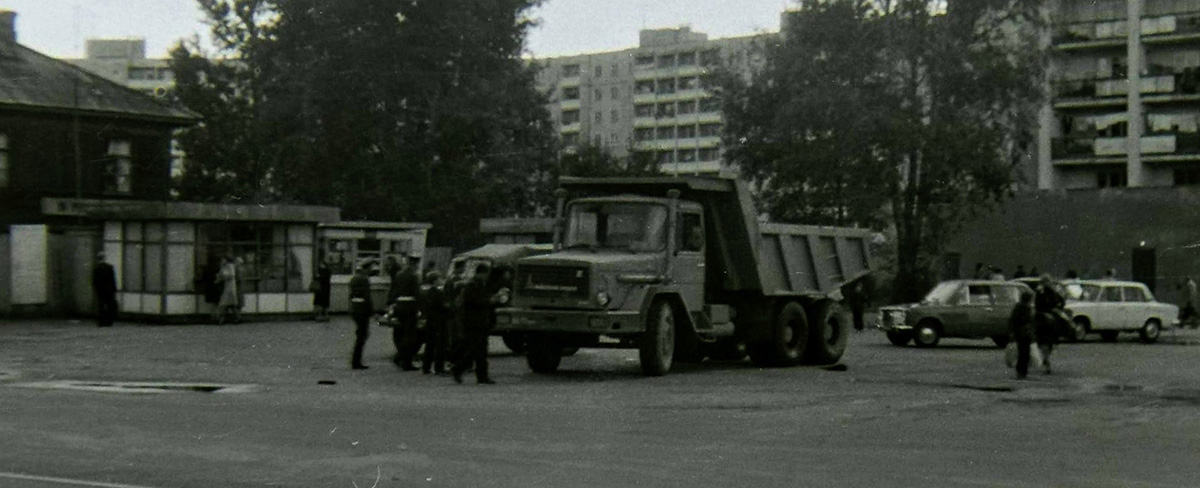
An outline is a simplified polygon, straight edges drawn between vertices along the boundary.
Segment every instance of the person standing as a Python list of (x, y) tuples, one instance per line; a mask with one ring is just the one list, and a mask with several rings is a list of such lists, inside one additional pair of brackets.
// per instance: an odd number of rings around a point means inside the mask
[(366, 266), (361, 265), (355, 269), (354, 275), (349, 282), (349, 303), (351, 315), (355, 325), (355, 341), (351, 363), (352, 369), (360, 370), (369, 368), (362, 361), (363, 351), (369, 335), (369, 322), (374, 313), (374, 309), (371, 299), (371, 288)]
[(242, 259), (226, 256), (218, 277), (222, 285), (222, 293), (217, 306), (217, 325), (222, 325), (228, 315), (233, 315), (234, 323), (241, 323), (240, 311), (243, 304), (239, 265)]
[(425, 350), (422, 360), (422, 370), (423, 374), (429, 374), (432, 369), (437, 374), (443, 374), (445, 370), (445, 358), (448, 346), (448, 328), (449, 308), (443, 282), (438, 272), (430, 270), (425, 274), (420, 297), (421, 312), (425, 320)]
[(97, 326), (102, 327), (112, 326), (116, 318), (118, 305), (116, 298), (117, 287), (114, 267), (105, 261), (105, 254), (101, 251), (97, 256), (97, 261), (92, 272), (92, 285), (97, 301)]
[(463, 289), (463, 337), (460, 357), (456, 358), (453, 370), (454, 381), (463, 383), (462, 375), (470, 366), (474, 365), (477, 384), (494, 384), (488, 373), (488, 342), (494, 306), (488, 285), (491, 268), (486, 264), (478, 264), (475, 269), (475, 274)]
[(1030, 345), (1034, 338), (1033, 321), (1033, 294), (1027, 290), (1021, 293), (1019, 302), (1014, 306), (1010, 314), (1009, 321), (1011, 340), (1015, 342), (1018, 354), (1015, 368), (1018, 379), (1023, 379), (1027, 376), (1030, 359)]
[(328, 310), (330, 306), (331, 286), (331, 277), (332, 273), (326, 258), (323, 254), (319, 259), (315, 277), (316, 287), (314, 292), (313, 303), (315, 311), (315, 321), (320, 322), (327, 322), (329, 319), (328, 314)]
[(420, 286), (415, 265), (411, 260), (406, 260), (402, 268), (392, 277), (392, 281), (389, 287), (389, 301), (395, 306), (397, 322), (393, 327), (393, 342), (397, 351), (393, 362), (404, 371), (414, 371), (418, 369), (412, 362), (421, 345), (419, 337), (418, 322), (419, 307), (417, 302)]
[(853, 325), (856, 332), (862, 332), (865, 328), (865, 321), (864, 316), (868, 298), (865, 290), (861, 281), (858, 281), (853, 284), (844, 295), (852, 313)]
[(1058, 310), (1064, 307), (1065, 301), (1061, 295), (1054, 289), (1052, 280), (1049, 275), (1042, 275), (1039, 283), (1035, 300), (1035, 338), (1042, 357), (1042, 365), (1045, 374), (1051, 374), (1050, 356), (1059, 337), (1060, 333)]

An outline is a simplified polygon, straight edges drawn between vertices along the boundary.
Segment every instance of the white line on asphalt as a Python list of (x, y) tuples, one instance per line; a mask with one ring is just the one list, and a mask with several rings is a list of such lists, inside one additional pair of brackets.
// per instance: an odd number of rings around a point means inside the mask
[(30, 481), (38, 481), (50, 483), (55, 483), (79, 486), (102, 488), (152, 488), (145, 486), (115, 483), (111, 483), (72, 479), (42, 476), (30, 475), (18, 473), (4, 472), (0, 472), (0, 478), (5, 478)]

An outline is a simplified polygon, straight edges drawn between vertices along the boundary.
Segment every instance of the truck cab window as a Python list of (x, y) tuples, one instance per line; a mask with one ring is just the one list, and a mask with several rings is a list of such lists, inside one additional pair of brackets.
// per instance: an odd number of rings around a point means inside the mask
[(686, 252), (698, 252), (703, 250), (704, 246), (704, 233), (700, 215), (692, 213), (684, 213), (680, 215), (679, 224), (679, 250)]

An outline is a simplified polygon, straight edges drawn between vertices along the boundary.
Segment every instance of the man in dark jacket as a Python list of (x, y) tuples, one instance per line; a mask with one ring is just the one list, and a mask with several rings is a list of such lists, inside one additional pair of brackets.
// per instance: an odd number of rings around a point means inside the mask
[(392, 278), (392, 282), (389, 288), (389, 300), (396, 308), (397, 323), (393, 327), (393, 341), (397, 351), (394, 361), (396, 365), (405, 371), (414, 371), (418, 368), (413, 363), (413, 359), (421, 347), (421, 342), (419, 338), (418, 323), (419, 306), (417, 300), (420, 289), (415, 263), (406, 259), (404, 265)]
[(1030, 359), (1030, 345), (1034, 338), (1033, 323), (1033, 310), (1032, 303), (1034, 295), (1030, 292), (1026, 291), (1021, 293), (1019, 302), (1012, 309), (1009, 319), (1011, 338), (1016, 344), (1018, 353), (1017, 361), (1015, 366), (1018, 379), (1023, 379), (1027, 376)]
[(102, 252), (97, 254), (97, 262), (93, 270), (92, 279), (92, 285), (97, 299), (97, 323), (99, 327), (107, 327), (113, 325), (116, 317), (118, 304), (116, 298), (117, 287), (114, 268), (104, 260), (106, 255)]
[(1035, 299), (1035, 313), (1034, 322), (1036, 327), (1035, 338), (1042, 356), (1044, 374), (1050, 374), (1051, 370), (1049, 358), (1054, 346), (1060, 336), (1059, 311), (1065, 304), (1065, 300), (1054, 288), (1052, 279), (1047, 275), (1043, 275), (1037, 289), (1037, 295)]
[(476, 378), (479, 384), (493, 384), (488, 372), (488, 340), (491, 327), (494, 306), (491, 292), (488, 286), (488, 278), (492, 269), (486, 264), (478, 264), (472, 279), (467, 283), (462, 291), (463, 310), (462, 317), (463, 337), (460, 357), (456, 359), (453, 370), (455, 382), (462, 383), (462, 374), (474, 363)]
[(350, 281), (349, 290), (350, 311), (356, 327), (356, 337), (351, 364), (353, 369), (367, 369), (362, 360), (363, 350), (369, 335), (369, 322), (375, 311), (371, 299), (371, 288), (366, 266), (359, 266)]
[(421, 294), (419, 300), (422, 314), (425, 320), (425, 351), (422, 362), (422, 373), (427, 374), (431, 372), (431, 365), (434, 373), (441, 374), (445, 372), (445, 357), (447, 349), (449, 306), (444, 288), (444, 284), (436, 271), (429, 271), (424, 277), (424, 283), (421, 288)]

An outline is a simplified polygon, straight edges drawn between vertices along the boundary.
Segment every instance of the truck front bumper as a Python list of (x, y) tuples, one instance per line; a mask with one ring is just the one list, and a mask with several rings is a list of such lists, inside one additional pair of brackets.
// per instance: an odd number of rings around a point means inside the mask
[(539, 310), (508, 308), (497, 309), (495, 332), (545, 332), (592, 333), (610, 335), (632, 334), (642, 332), (646, 329), (638, 312), (612, 311)]

